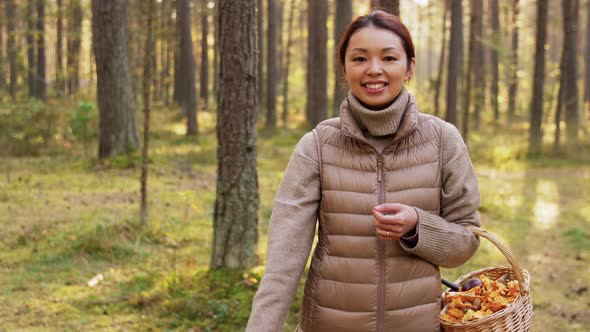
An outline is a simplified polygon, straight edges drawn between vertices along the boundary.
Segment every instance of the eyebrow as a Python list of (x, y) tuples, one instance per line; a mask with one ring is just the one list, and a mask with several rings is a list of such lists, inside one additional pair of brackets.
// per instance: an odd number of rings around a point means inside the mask
[[(368, 50), (363, 48), (355, 48), (351, 50), (351, 52), (353, 51), (368, 52)], [(386, 47), (381, 50), (382, 52), (385, 51), (396, 50), (396, 47)]]

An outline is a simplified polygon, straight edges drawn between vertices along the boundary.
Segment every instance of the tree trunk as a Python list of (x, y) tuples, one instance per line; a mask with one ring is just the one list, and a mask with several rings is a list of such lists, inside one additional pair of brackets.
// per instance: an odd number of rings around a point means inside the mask
[(40, 100), (46, 101), (46, 77), (45, 70), (46, 66), (45, 59), (45, 33), (44, 29), (45, 13), (45, 8), (44, 1), (38, 0), (37, 3), (37, 60), (36, 66), (37, 72), (36, 78), (37, 80), (36, 84), (37, 96)]
[(468, 62), (465, 77), (463, 103), (462, 135), (466, 144), (468, 141), (468, 137), (470, 121), (471, 91), (474, 74), (474, 69), (477, 44), (476, 46), (477, 33), (478, 33), (477, 29), (478, 21), (481, 17), (481, 13), (477, 4), (478, 0), (471, 0), (470, 24), (469, 27), (469, 39), (467, 61)]
[(0, 66), (0, 88), (5, 92), (6, 82), (6, 69), (5, 62), (6, 64), (4, 53), (5, 53), (4, 48), (4, 29), (5, 15), (4, 17), (5, 12), (3, 9), (3, 2), (0, 2), (0, 62), (3, 66)]
[(338, 48), (340, 40), (344, 34), (348, 26), (352, 20), (352, 0), (341, 0), (336, 2), (336, 11), (334, 29), (334, 55), (335, 63), (334, 68), (335, 72), (334, 101), (334, 112), (333, 116), (335, 117), (339, 116), (340, 105), (347, 95), (347, 85), (343, 73), (343, 69), (340, 63), (338, 53)]
[(306, 79), (307, 95), (306, 112), (308, 123), (313, 127), (326, 118), (327, 96), (327, 32), (328, 0), (308, 0), (308, 49)]
[(56, 88), (55, 88), (57, 96), (64, 96), (65, 94), (64, 84), (63, 61), (62, 57), (63, 51), (63, 0), (57, 0), (56, 3), (57, 9), (56, 32), (56, 51), (55, 55), (56, 59), (55, 80)]
[(80, 86), (80, 79), (79, 70), (80, 64), (81, 42), (82, 9), (81, 7), (80, 0), (70, 0), (70, 8), (68, 17), (69, 33), (68, 31), (69, 37), (67, 41), (67, 60), (68, 94), (71, 95), (77, 92)]
[(501, 46), (501, 41), (499, 25), (499, 10), (498, 1), (489, 1), (490, 9), (490, 15), (492, 32), (491, 62), (492, 79), (490, 83), (490, 96), (495, 123), (498, 123), (500, 115), (499, 110), (498, 96), (499, 92), (499, 61), (498, 57), (499, 53), (498, 51)]
[(447, 83), (447, 107), (446, 120), (457, 127), (457, 103), (458, 87), (461, 77), (463, 41), (463, 27), (462, 18), (463, 12), (461, 0), (451, 0), (451, 27), (449, 51), (449, 69)]
[(202, 104), (202, 108), (206, 110), (208, 105), (208, 69), (209, 65), (208, 56), (208, 45), (207, 41), (208, 35), (208, 25), (209, 27), (208, 18), (208, 1), (202, 0), (201, 15), (201, 26), (202, 30), (201, 47), (200, 82), (200, 97)]
[(220, 88), (220, 59), (221, 55), (219, 54), (221, 46), (220, 43), (220, 32), (218, 24), (219, 24), (219, 19), (221, 3), (221, 0), (215, 0), (215, 6), (214, 19), (215, 23), (213, 25), (215, 30), (214, 34), (215, 38), (214, 49), (214, 56), (213, 61), (214, 59), (214, 80), (213, 85), (214, 93), (217, 101)]
[(485, 66), (484, 47), (482, 43), (483, 37), (483, 0), (471, 0), (472, 8), (472, 12), (471, 17), (474, 18), (473, 26), (474, 30), (473, 67), (473, 81), (478, 83), (472, 85), (473, 90), (474, 128), (475, 130), (479, 130), (481, 125), (481, 113), (485, 108)]
[(288, 124), (288, 118), (289, 102), (288, 103), (289, 80), (288, 82), (290, 66), (291, 56), (291, 49), (293, 45), (293, 23), (295, 15), (295, 6), (296, 0), (290, 0), (289, 3), (288, 31), (287, 34), (287, 44), (285, 48), (286, 56), (284, 68), (285, 70), (284, 74), (283, 97), (283, 102), (282, 123), (284, 128), (287, 128)]
[(547, 0), (537, 0), (537, 11), (536, 36), (535, 59), (533, 85), (533, 89), (531, 105), (529, 137), (529, 154), (536, 154), (541, 151), (542, 143), (542, 133), (541, 128), (543, 113), (544, 79), (545, 73), (545, 45), (547, 38), (547, 9), (548, 7)]
[(515, 116), (517, 107), (516, 103), (518, 78), (517, 74), (518, 68), (518, 27), (517, 22), (519, 11), (518, 4), (519, 0), (513, 0), (512, 33), (512, 44), (510, 50), (509, 67), (510, 79), (508, 95), (509, 120), (511, 124)]
[(139, 144), (135, 120), (135, 111), (136, 107), (133, 93), (128, 55), (127, 14), (127, 0), (92, 0), (92, 35), (93, 49), (96, 61), (97, 81), (97, 97), (99, 112), (99, 159), (136, 150)]
[(565, 46), (562, 49), (562, 59), (560, 63), (559, 84), (559, 89), (558, 93), (556, 110), (554, 124), (555, 122), (554, 142), (553, 149), (554, 153), (559, 152), (560, 148), (561, 129), (562, 113), (564, 106), (564, 96), (567, 83), (566, 82), (566, 65), (567, 65), (564, 61), (566, 52)]
[(386, 11), (399, 17), (400, 15), (400, 1), (398, 0), (379, 0), (378, 2), (378, 6)]
[(180, 41), (179, 52), (179, 72), (177, 72), (177, 81), (178, 87), (181, 87), (181, 93), (177, 96), (181, 99), (178, 100), (183, 110), (183, 114), (187, 117), (187, 135), (198, 135), (198, 125), (196, 113), (197, 103), (195, 81), (195, 64), (193, 56), (193, 46), (191, 34), (190, 0), (177, 0), (177, 20), (177, 24)]
[(442, 84), (443, 77), (445, 65), (445, 59), (447, 40), (447, 21), (449, 9), (449, 0), (444, 0), (442, 32), (441, 49), (438, 68), (438, 76), (435, 82), (434, 113), (438, 117), (440, 113), (439, 103), (440, 97), (440, 92)]
[(176, 66), (173, 62), (174, 56), (176, 52), (174, 50), (176, 46), (176, 34), (174, 22), (172, 15), (173, 8), (175, 8), (171, 0), (170, 2), (163, 2), (163, 4), (168, 4), (165, 8), (166, 18), (166, 29), (165, 33), (166, 45), (166, 53), (164, 69), (163, 76), (163, 85), (164, 103), (167, 107), (172, 103), (171, 96), (172, 96), (171, 89), (172, 82), (171, 71), (173, 65)]
[(266, 128), (276, 128), (276, 101), (277, 69), (277, 43), (278, 39), (277, 34), (278, 27), (279, 5), (278, 0), (268, 0), (268, 26), (267, 31), (268, 35), (267, 44), (267, 77), (266, 84), (267, 82), (266, 124)]
[(16, 6), (14, 0), (7, 0), (5, 9), (6, 13), (6, 19), (7, 47), (6, 45), (8, 58), (10, 72), (9, 77), (9, 92), (13, 102), (16, 98), (17, 78), (17, 58), (18, 54), (15, 43), (15, 36), (16, 32), (15, 23)]
[(263, 115), (264, 107), (264, 42), (264, 19), (263, 0), (257, 0), (256, 4), (257, 24), (257, 40), (258, 72), (258, 83), (257, 90), (259, 103), (258, 104), (258, 113)]
[(218, 166), (216, 198), (214, 212), (214, 224), (213, 247), (210, 265), (211, 269), (228, 268), (251, 268), (257, 264), (256, 252), (258, 237), (258, 209), (259, 203), (256, 161), (257, 150), (256, 146), (257, 60), (255, 0), (238, 0), (234, 1), (222, 1), (219, 13), (220, 47), (220, 78), (222, 82), (218, 97), (217, 137), (218, 141)]
[[(184, 99), (185, 89), (181, 82), (181, 74), (183, 70), (181, 61), (182, 47), (182, 29), (180, 16), (181, 16), (179, 9), (183, 0), (174, 0), (176, 7), (176, 17), (175, 34), (174, 34), (177, 45), (174, 48), (174, 89), (173, 98), (175, 102), (180, 105)], [(185, 116), (188, 114), (184, 114)]]
[(577, 61), (576, 57), (577, 51), (577, 38), (578, 10), (578, 0), (562, 0), (564, 19), (564, 50), (565, 78), (564, 101), (566, 121), (566, 134), (569, 144), (578, 142), (579, 120), (577, 90), (578, 92), (577, 77)]
[(586, 41), (584, 59), (585, 68), (584, 83), (584, 112), (586, 116), (590, 119), (590, 0), (586, 4)]
[(28, 28), (26, 37), (27, 51), (27, 67), (28, 89), (29, 97), (37, 97), (37, 82), (35, 76), (37, 71), (35, 61), (35, 39), (34, 37), (36, 33), (35, 20), (35, 15), (34, 8), (35, 0), (28, 0), (27, 5), (26, 16)]
[(151, 82), (152, 56), (154, 49), (152, 26), (153, 16), (153, 0), (147, 0), (147, 35), (144, 53), (143, 74), (143, 97), (144, 125), (142, 155), (141, 176), (141, 194), (140, 217), (140, 222), (144, 227), (147, 223), (148, 217), (147, 194), (148, 162), (150, 123), (150, 102)]

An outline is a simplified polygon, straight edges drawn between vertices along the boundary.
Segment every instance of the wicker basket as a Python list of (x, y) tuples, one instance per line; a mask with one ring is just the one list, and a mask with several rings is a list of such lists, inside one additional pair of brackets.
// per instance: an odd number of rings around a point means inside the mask
[[(505, 246), (494, 236), (481, 228), (473, 227), (467, 227), (473, 233), (488, 240), (496, 246), (507, 259), (510, 265), (500, 266), (482, 269), (472, 272), (457, 279), (456, 283), (460, 285), (463, 281), (485, 274), (491, 278), (500, 277), (501, 275), (508, 274), (509, 278), (518, 280), (520, 284), (520, 295), (506, 308), (484, 318), (466, 322), (453, 323), (441, 320), (441, 326), (443, 331), (458, 332), (465, 332), (520, 331), (529, 331), (533, 315), (533, 308), (530, 290), (530, 275), (525, 269), (521, 268), (519, 264), (515, 258)], [(443, 299), (449, 290), (449, 288), (443, 292)]]

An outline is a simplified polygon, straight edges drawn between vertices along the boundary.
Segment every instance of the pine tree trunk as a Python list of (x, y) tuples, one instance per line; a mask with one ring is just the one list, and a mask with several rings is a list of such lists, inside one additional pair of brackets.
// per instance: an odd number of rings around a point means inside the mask
[(379, 0), (378, 2), (378, 6), (383, 9), (384, 9), (388, 12), (397, 16), (400, 16), (400, 1), (398, 0)]
[(93, 49), (96, 61), (97, 81), (97, 97), (99, 112), (99, 159), (131, 151), (137, 149), (139, 144), (135, 120), (135, 111), (136, 107), (133, 93), (128, 55), (127, 14), (127, 0), (92, 0), (92, 33)]
[(566, 64), (564, 61), (566, 53), (565, 46), (562, 50), (562, 60), (560, 64), (559, 83), (559, 88), (554, 123), (555, 127), (554, 136), (554, 142), (553, 149), (554, 153), (558, 153), (560, 150), (561, 128), (562, 116), (564, 105), (564, 96), (567, 83), (566, 82)]
[(15, 39), (16, 30), (15, 25), (15, 20), (16, 8), (14, 0), (6, 0), (6, 9), (5, 7), (6, 15), (6, 20), (7, 46), (6, 44), (9, 66), (10, 71), (9, 78), (9, 91), (12, 101), (15, 101), (16, 97), (17, 79), (17, 59), (18, 53), (16, 48)]
[(220, 78), (221, 82), (218, 98), (218, 122), (217, 127), (218, 147), (217, 151), (218, 161), (217, 187), (214, 214), (214, 222), (213, 247), (210, 265), (211, 269), (230, 268), (251, 268), (257, 264), (256, 252), (258, 237), (258, 209), (259, 203), (256, 161), (257, 150), (256, 145), (257, 57), (255, 0), (238, 0), (234, 1), (222, 1), (219, 13), (220, 47)]
[(547, 0), (537, 0), (537, 13), (535, 57), (533, 84), (533, 89), (531, 105), (529, 137), (529, 154), (536, 154), (541, 152), (542, 142), (542, 134), (541, 127), (543, 115), (544, 78), (545, 74), (545, 45), (547, 38), (547, 11), (548, 7)]
[(338, 48), (340, 40), (344, 34), (348, 26), (352, 20), (352, 0), (341, 0), (336, 2), (336, 9), (334, 29), (334, 55), (335, 63), (334, 68), (335, 72), (334, 99), (334, 111), (333, 116), (335, 117), (339, 116), (340, 105), (347, 95), (347, 85), (343, 73), (343, 69), (340, 63), (338, 53)]
[[(174, 0), (176, 11), (175, 40), (177, 44), (175, 45), (174, 50), (174, 88), (173, 99), (178, 105), (182, 105), (181, 103), (184, 98), (185, 91), (184, 87), (181, 82), (182, 81), (181, 77), (183, 70), (185, 70), (182, 66), (181, 58), (182, 50), (182, 29), (179, 9), (183, 0)], [(185, 111), (184, 108), (181, 110)], [(188, 114), (184, 114), (185, 116)]]
[(480, 14), (477, 10), (476, 0), (470, 0), (471, 8), (469, 30), (469, 37), (467, 61), (468, 62), (465, 77), (463, 102), (462, 113), (463, 111), (462, 128), (462, 135), (465, 142), (468, 143), (468, 137), (470, 121), (471, 91), (474, 74), (474, 70), (476, 47), (477, 30), (476, 25)]
[(27, 4), (27, 8), (26, 12), (28, 29), (26, 37), (27, 51), (27, 67), (28, 89), (29, 97), (37, 97), (37, 82), (35, 76), (37, 71), (36, 66), (35, 59), (35, 39), (34, 37), (36, 33), (35, 20), (36, 14), (35, 16), (34, 8), (35, 0), (28, 0)]
[(37, 98), (44, 101), (46, 100), (46, 79), (45, 70), (46, 66), (45, 59), (45, 33), (44, 29), (45, 13), (45, 6), (43, 0), (38, 0), (36, 8), (37, 10), (37, 61), (36, 66), (37, 72), (36, 77), (37, 81), (36, 82)]
[(435, 90), (434, 103), (435, 101), (434, 110), (434, 114), (439, 117), (440, 111), (439, 103), (440, 99), (440, 92), (442, 84), (443, 77), (445, 65), (446, 46), (448, 41), (447, 40), (447, 21), (449, 10), (449, 0), (444, 0), (442, 32), (441, 49), (438, 68), (438, 76), (435, 82)]
[(209, 65), (208, 56), (208, 45), (207, 41), (208, 35), (208, 9), (207, 5), (208, 1), (204, 0), (201, 0), (202, 4), (201, 11), (201, 24), (202, 32), (201, 45), (201, 53), (200, 76), (200, 97), (202, 105), (202, 109), (206, 110), (208, 105), (208, 69)]
[(278, 0), (268, 0), (268, 8), (269, 14), (268, 21), (267, 58), (267, 95), (266, 93), (267, 101), (266, 106), (267, 110), (266, 115), (266, 128), (269, 129), (276, 128), (276, 102), (277, 98), (276, 96), (277, 74), (277, 45), (279, 6)]
[(308, 0), (308, 49), (306, 79), (307, 94), (306, 113), (308, 122), (310, 126), (314, 127), (327, 117), (327, 36), (327, 28), (328, 4), (327, 0)]
[(585, 68), (584, 83), (584, 112), (586, 117), (590, 120), (590, 0), (586, 4), (586, 41), (584, 59)]
[(473, 24), (474, 32), (473, 67), (473, 81), (478, 83), (472, 85), (473, 91), (474, 127), (475, 130), (479, 130), (481, 125), (481, 113), (485, 108), (485, 66), (484, 47), (482, 43), (483, 37), (483, 0), (471, 0), (472, 8), (473, 12), (471, 16), (475, 20)]
[(57, 0), (56, 4), (57, 8), (56, 34), (56, 70), (55, 68), (56, 76), (56, 94), (59, 96), (64, 96), (65, 94), (64, 84), (63, 61), (62, 57), (63, 51), (63, 0)]
[(498, 99), (499, 89), (499, 66), (498, 51), (501, 42), (499, 24), (499, 10), (498, 1), (489, 1), (490, 9), (490, 15), (492, 30), (492, 35), (491, 60), (490, 58), (491, 65), (492, 79), (490, 83), (490, 96), (495, 123), (498, 123), (500, 115)]
[(577, 38), (578, 8), (579, 10), (578, 0), (562, 0), (564, 17), (564, 45), (565, 81), (564, 102), (566, 121), (566, 135), (568, 140), (568, 144), (578, 143), (579, 120), (578, 103), (578, 98), (577, 94), (578, 88), (577, 80), (578, 68), (576, 56), (577, 52)]
[(70, 8), (68, 17), (69, 33), (68, 31), (69, 37), (67, 43), (67, 60), (68, 90), (68, 94), (71, 95), (77, 92), (80, 86), (80, 77), (79, 72), (80, 64), (81, 42), (82, 11), (80, 0), (70, 0)]
[(179, 102), (182, 107), (184, 116), (187, 116), (187, 135), (198, 135), (198, 126), (196, 112), (197, 108), (197, 104), (195, 80), (195, 64), (193, 56), (193, 45), (191, 35), (191, 31), (190, 0), (177, 0), (177, 18), (178, 22), (180, 43), (179, 52), (179, 70), (177, 78), (177, 83), (182, 92), (179, 96)]
[(154, 48), (152, 26), (154, 0), (147, 0), (147, 33), (143, 62), (143, 101), (144, 123), (142, 155), (141, 174), (141, 194), (140, 217), (140, 222), (142, 226), (147, 225), (148, 216), (147, 193), (148, 166), (149, 154), (148, 156), (149, 148), (150, 120), (151, 111), (150, 106), (151, 79), (152, 73), (152, 55), (155, 50)]
[(3, 9), (4, 2), (0, 2), (0, 62), (3, 66), (0, 66), (0, 88), (5, 92), (6, 84), (6, 63), (4, 53), (5, 53), (4, 46), (4, 29), (5, 15), (4, 17), (5, 12)]
[(584, 54), (584, 112), (589, 120), (590, 118), (590, 1), (586, 1), (586, 48)]
[(285, 50), (286, 54), (285, 64), (284, 66), (285, 70), (284, 75), (285, 75), (283, 89), (283, 102), (282, 123), (284, 128), (288, 127), (289, 94), (288, 95), (289, 89), (289, 74), (291, 58), (291, 49), (293, 46), (293, 23), (295, 15), (295, 6), (296, 0), (289, 0), (289, 10), (287, 38), (287, 42)]
[(461, 0), (451, 0), (451, 27), (449, 51), (449, 69), (447, 83), (447, 107), (446, 120), (457, 127), (457, 107), (458, 87), (461, 77), (461, 71), (463, 60), (462, 52), (463, 48), (463, 27), (462, 18), (463, 12)]
[(517, 92), (518, 78), (517, 74), (518, 66), (518, 27), (517, 22), (519, 11), (518, 4), (519, 0), (513, 0), (512, 33), (512, 45), (510, 49), (509, 69), (510, 78), (508, 98), (509, 120), (511, 124), (516, 114), (517, 105), (516, 104)]
[(264, 107), (264, 53), (264, 19), (263, 0), (257, 0), (256, 4), (257, 4), (256, 10), (257, 18), (257, 40), (258, 62), (258, 85), (257, 89), (259, 102), (258, 105), (258, 113), (263, 115)]
[(171, 71), (173, 65), (176, 66), (173, 62), (175, 52), (174, 50), (176, 46), (176, 34), (174, 22), (172, 18), (172, 13), (174, 6), (171, 0), (170, 2), (163, 2), (169, 5), (165, 7), (166, 19), (166, 30), (165, 34), (166, 44), (166, 56), (165, 61), (163, 83), (164, 103), (167, 107), (172, 103), (171, 96), (172, 96), (171, 89), (172, 82)]

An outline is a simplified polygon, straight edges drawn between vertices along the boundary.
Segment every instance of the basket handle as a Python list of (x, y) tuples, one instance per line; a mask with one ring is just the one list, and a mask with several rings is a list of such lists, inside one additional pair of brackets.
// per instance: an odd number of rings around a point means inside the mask
[(524, 295), (527, 291), (528, 287), (525, 283), (525, 278), (522, 272), (522, 269), (516, 258), (515, 258), (507, 247), (498, 240), (495, 236), (488, 232), (484, 229), (478, 227), (472, 226), (465, 227), (476, 235), (485, 238), (497, 247), (509, 262), (511, 266), (516, 278), (521, 286), (520, 291), (521, 295)]

